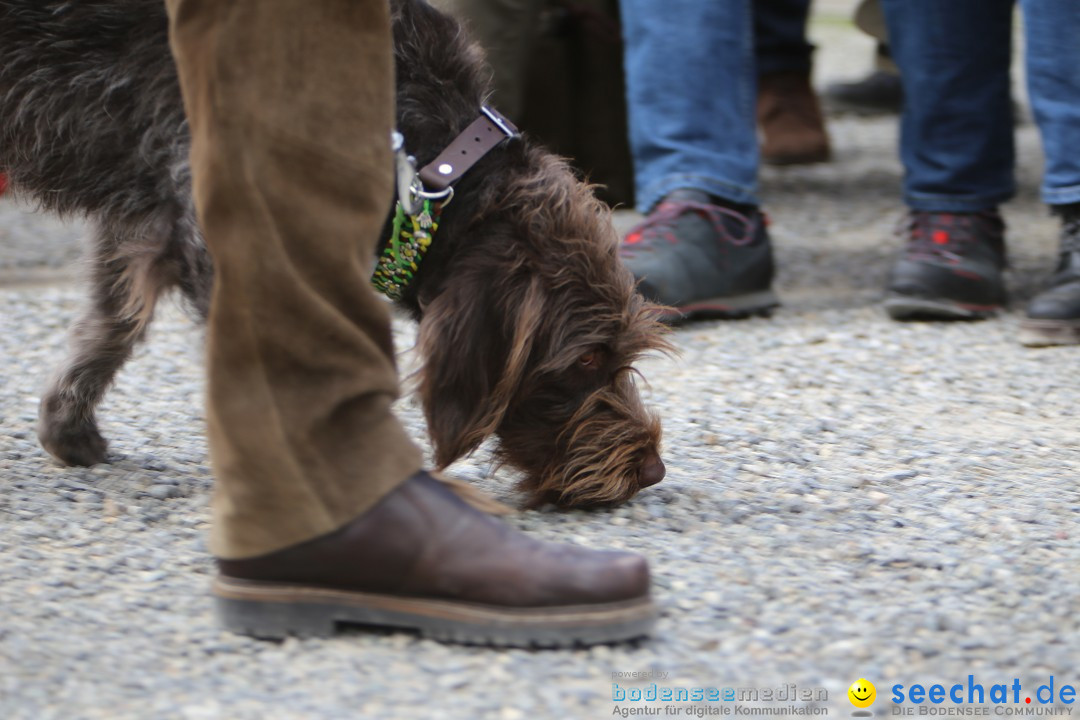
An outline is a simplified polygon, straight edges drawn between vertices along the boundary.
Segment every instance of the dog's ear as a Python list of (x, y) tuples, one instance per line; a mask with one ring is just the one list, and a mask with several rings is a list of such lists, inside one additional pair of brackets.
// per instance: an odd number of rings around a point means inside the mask
[(498, 427), (517, 392), (525, 372), (544, 313), (543, 291), (539, 278), (519, 283), (495, 284), (490, 276), (474, 271), (471, 278), (460, 277), (426, 306), (420, 323), (418, 344), (423, 360), (419, 388), (438, 467), (443, 467), (471, 452)]

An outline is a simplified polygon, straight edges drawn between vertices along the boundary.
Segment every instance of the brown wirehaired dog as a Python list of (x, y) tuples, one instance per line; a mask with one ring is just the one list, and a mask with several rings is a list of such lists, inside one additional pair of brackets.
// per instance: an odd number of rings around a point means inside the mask
[[(531, 502), (574, 506), (620, 502), (663, 478), (659, 422), (639, 401), (632, 364), (643, 352), (667, 349), (655, 310), (636, 293), (631, 275), (619, 264), (610, 213), (564, 163), (521, 137), (505, 139), (458, 181), (429, 253), (398, 304), (419, 321), (419, 391), (439, 466), (472, 452), (488, 435), (498, 437), (497, 457), (522, 471)], [(106, 444), (96, 425), (95, 408), (151, 320), (157, 299), (177, 287), (197, 315), (207, 315), (213, 268), (198, 229), (191, 198), (187, 129), (167, 36), (167, 20), (161, 0), (0, 0), (0, 171), (8, 172), (13, 188), (53, 211), (85, 214), (94, 223), (90, 305), (72, 331), (72, 352), (41, 401), (39, 436), (44, 448), (65, 463), (84, 465), (106, 460)], [(451, 19), (418, 0), (394, 0), (393, 5), (399, 128), (420, 166), (430, 161), (476, 118), (490, 87), (480, 54)]]

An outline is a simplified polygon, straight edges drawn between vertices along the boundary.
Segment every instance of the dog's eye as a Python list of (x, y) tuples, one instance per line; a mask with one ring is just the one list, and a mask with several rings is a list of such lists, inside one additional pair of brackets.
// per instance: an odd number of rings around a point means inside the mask
[(599, 369), (601, 362), (601, 354), (599, 350), (592, 350), (581, 355), (578, 360), (578, 363), (580, 367), (591, 370)]

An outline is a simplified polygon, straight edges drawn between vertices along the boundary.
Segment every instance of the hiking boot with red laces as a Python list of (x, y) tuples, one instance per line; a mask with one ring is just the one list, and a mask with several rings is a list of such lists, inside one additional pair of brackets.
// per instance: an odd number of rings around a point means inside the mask
[(954, 213), (911, 211), (906, 228), (907, 246), (891, 272), (884, 307), (893, 319), (979, 319), (991, 316), (1005, 305), (1006, 299), (1003, 271), (1005, 264), (1004, 221), (996, 210), (973, 213)]
[(677, 190), (664, 198), (644, 221), (628, 233), (620, 249), (620, 257), (639, 282), (639, 290), (648, 299), (669, 307), (666, 321), (675, 322), (689, 319), (722, 318), (733, 319), (768, 313), (780, 303), (770, 288), (774, 270), (771, 248), (765, 217), (755, 206), (744, 212), (718, 204), (705, 193), (691, 190)]
[(1056, 270), (1049, 280), (1047, 287), (1030, 301), (1025, 319), (1020, 324), (1020, 340), (1026, 346), (1044, 346), (1074, 344), (1080, 343), (1080, 203), (1057, 207), (1055, 212), (1062, 217), (1062, 225), (1059, 260)]

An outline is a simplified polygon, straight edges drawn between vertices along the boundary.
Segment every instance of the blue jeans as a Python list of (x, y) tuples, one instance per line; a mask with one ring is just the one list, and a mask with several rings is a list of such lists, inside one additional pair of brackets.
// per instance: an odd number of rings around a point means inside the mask
[[(757, 205), (757, 177), (758, 155), (755, 115), (758, 63), (761, 71), (809, 68), (811, 50), (804, 37), (810, 0), (637, 0), (620, 0), (625, 57), (626, 106), (630, 116), (630, 146), (634, 161), (634, 181), (638, 209), (647, 214), (667, 193), (680, 188), (698, 189), (737, 204)], [(755, 21), (758, 34), (760, 59), (755, 60)]]
[(759, 157), (755, 126), (756, 80), (750, 0), (621, 0), (630, 145), (634, 166), (637, 206), (646, 213), (665, 195), (678, 188), (697, 189), (738, 203), (757, 204), (757, 172)]
[[(882, 0), (889, 28), (891, 49), (901, 72), (905, 97), (900, 153), (905, 170), (904, 200), (914, 210), (964, 212), (990, 209), (1015, 194), (1014, 151), (1009, 78), (1013, 0)], [(1029, 97), (1042, 138), (1047, 163), (1041, 190), (1043, 201), (1053, 205), (1080, 202), (1080, 4), (1074, 0), (1021, 0), (1025, 21)]]
[(757, 62), (755, 58), (754, 17), (756, 13), (763, 72), (808, 67), (810, 47), (803, 38), (810, 0), (621, 0), (630, 142), (634, 165), (637, 207), (647, 213), (665, 194), (682, 187), (700, 190), (736, 203), (757, 204), (757, 174), (759, 158), (755, 121)]

